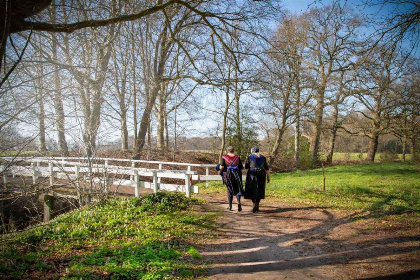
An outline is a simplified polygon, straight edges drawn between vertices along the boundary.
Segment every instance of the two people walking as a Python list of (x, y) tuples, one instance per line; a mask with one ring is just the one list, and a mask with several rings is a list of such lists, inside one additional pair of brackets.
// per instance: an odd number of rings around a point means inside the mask
[(245, 199), (250, 199), (253, 203), (253, 213), (258, 212), (260, 200), (265, 198), (265, 184), (270, 182), (270, 178), (269, 169), (265, 157), (259, 153), (259, 148), (254, 146), (251, 150), (251, 153), (247, 158), (245, 162), (245, 169), (248, 169), (245, 184), (245, 189), (243, 188), (242, 175), (242, 170), (244, 167), (239, 156), (234, 153), (234, 147), (228, 146), (226, 154), (222, 156), (221, 162), (216, 169), (220, 170), (223, 181), (227, 188), (228, 204), (229, 202), (228, 210), (232, 210), (233, 197), (235, 196), (238, 204), (238, 211), (242, 211), (241, 198), (243, 195)]

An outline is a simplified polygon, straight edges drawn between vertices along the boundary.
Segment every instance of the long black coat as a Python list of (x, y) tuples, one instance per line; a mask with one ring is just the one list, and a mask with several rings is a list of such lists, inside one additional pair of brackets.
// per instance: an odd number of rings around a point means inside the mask
[(245, 169), (248, 169), (246, 178), (245, 189), (245, 196), (244, 194), (245, 199), (250, 199), (255, 200), (264, 199), (265, 197), (266, 172), (264, 172), (268, 170), (268, 166), (266, 160), (266, 159), (263, 155), (259, 155), (259, 158), (256, 154), (252, 154), (245, 160)]

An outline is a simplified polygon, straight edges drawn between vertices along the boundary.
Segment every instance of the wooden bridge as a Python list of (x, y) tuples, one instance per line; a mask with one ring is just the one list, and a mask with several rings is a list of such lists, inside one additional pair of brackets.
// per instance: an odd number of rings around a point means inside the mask
[[(49, 187), (39, 191), (39, 199), (44, 203), (44, 222), (51, 219), (54, 206), (54, 197), (61, 197), (81, 199), (81, 193), (86, 190), (86, 185), (94, 185), (101, 187), (94, 190), (109, 194), (112, 187), (115, 191), (119, 186), (133, 187), (135, 196), (139, 197), (141, 188), (152, 189), (154, 193), (163, 190), (186, 192), (186, 197), (191, 197), (191, 193), (198, 193), (199, 189), (191, 182), (206, 182), (206, 187), (209, 181), (222, 180), (220, 175), (210, 175), (210, 168), (214, 168), (215, 164), (198, 164), (154, 161), (106, 158), (60, 157), (0, 157), (0, 174), (3, 178), (4, 190), (12, 183), (12, 178), (18, 177), (31, 178), (32, 184), (37, 184), (42, 178), (49, 179)], [(63, 195), (54, 188), (60, 183), (72, 185), (77, 194), (66, 191)], [(172, 183), (163, 183), (162, 179), (168, 181)], [(184, 182), (180, 184), (174, 184), (174, 182)], [(148, 168), (152, 166), (157, 168)]]
[[(209, 181), (217, 180), (221, 180), (221, 176), (217, 175), (209, 175), (210, 168), (214, 168), (215, 164), (198, 164), (124, 159), (106, 158), (61, 157), (0, 157), (0, 161), (3, 161), (3, 165), (0, 165), (0, 172), (3, 176), (3, 184), (7, 185), (9, 177), (21, 176), (30, 177), (35, 185), (40, 177), (49, 178), (51, 187), (57, 179), (66, 179), (72, 181), (87, 180), (87, 176), (96, 183), (103, 183), (106, 192), (110, 185), (134, 187), (135, 191), (135, 196), (139, 196), (139, 188), (151, 188), (155, 192), (162, 190), (178, 191), (185, 192), (187, 197), (190, 197), (192, 192), (198, 193), (198, 186), (192, 185), (192, 181), (201, 182), (206, 182), (206, 187)], [(161, 183), (162, 178), (183, 180), (184, 184), (173, 184)], [(154, 165), (158, 168), (145, 168), (140, 166), (149, 165)], [(192, 169), (205, 169), (205, 174), (201, 174), (196, 170)], [(143, 177), (150, 177), (150, 182), (140, 180)], [(167, 166), (176, 167), (180, 169), (163, 169)]]

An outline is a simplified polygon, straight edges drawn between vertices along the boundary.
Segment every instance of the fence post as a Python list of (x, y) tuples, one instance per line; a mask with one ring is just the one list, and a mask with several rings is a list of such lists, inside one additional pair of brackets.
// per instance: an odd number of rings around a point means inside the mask
[(76, 167), (75, 171), (75, 175), (77, 182), (79, 180), (80, 166), (78, 165), (74, 166)]
[[(159, 165), (158, 169), (161, 170), (162, 170), (162, 164), (159, 164)], [(158, 181), (159, 186), (161, 182), (161, 178), (159, 176)]]
[(53, 186), (54, 182), (54, 176), (53, 163), (51, 162), (49, 163), (50, 175), (50, 186)]
[(191, 175), (190, 174), (186, 174), (185, 177), (185, 183), (186, 195), (189, 199), (191, 196), (191, 184), (190, 179)]
[(35, 162), (31, 162), (31, 166), (33, 173), (33, 177), (32, 175), (33, 180), (33, 184), (36, 184), (37, 180), (37, 173), (36, 166)]
[(54, 197), (50, 195), (44, 194), (43, 194), (39, 196), (40, 201), (43, 203), (44, 209), (44, 214), (43, 221), (46, 222), (50, 221), (50, 220), (52, 217), (52, 213), (54, 206)]
[(157, 174), (157, 171), (153, 171), (153, 185), (154, 193), (157, 193), (158, 189), (159, 184), (158, 186)]
[[(210, 175), (209, 174), (209, 167), (206, 167), (206, 176)], [(206, 187), (208, 187), (209, 183), (208, 179), (206, 179)]]
[(108, 193), (108, 175), (107, 171), (108, 167), (108, 160), (106, 159), (104, 163), (104, 170), (103, 177), (104, 187), (104, 191), (107, 195)]
[[(135, 169), (134, 171), (135, 167), (135, 162), (131, 162), (131, 166), (132, 172), (135, 172)], [(131, 175), (130, 178), (131, 181), (133, 182), (135, 180), (135, 176)]]
[(134, 172), (135, 176), (134, 174), (135, 182), (135, 197), (139, 197), (140, 195), (140, 179), (138, 174), (138, 170), (135, 170)]
[(78, 165), (74, 166), (76, 167), (75, 172), (76, 188), (79, 201), (79, 203), (82, 203), (82, 196), (81, 194), (79, 177), (80, 171), (80, 166)]

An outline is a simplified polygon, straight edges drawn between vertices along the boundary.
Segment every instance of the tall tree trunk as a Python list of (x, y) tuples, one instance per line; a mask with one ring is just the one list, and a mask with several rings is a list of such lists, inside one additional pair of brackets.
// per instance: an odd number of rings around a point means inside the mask
[(222, 135), (221, 144), (219, 152), (219, 160), (221, 160), (222, 156), (223, 155), (226, 143), (226, 136), (227, 124), (227, 120), (229, 105), (229, 101), (230, 85), (227, 85), (226, 89), (225, 98), (225, 107), (223, 115), (223, 120)]
[(411, 154), (411, 159), (412, 161), (416, 161), (418, 160), (417, 158), (416, 143), (417, 145), (416, 140), (416, 134), (414, 134), (412, 138), (411, 136), (410, 146)]
[(326, 163), (331, 164), (332, 162), (334, 150), (336, 140), (337, 130), (338, 130), (336, 126), (333, 127), (329, 141), (328, 154), (327, 153)]
[[(47, 150), (46, 145), (46, 140), (45, 133), (46, 135), (45, 126), (45, 119), (44, 100), (43, 89), (44, 85), (43, 83), (44, 69), (42, 64), (41, 63), (38, 67), (38, 73), (39, 77), (37, 81), (36, 80), (37, 88), (36, 87), (39, 110), (38, 116), (39, 126), (39, 150), (40, 152), (44, 152)], [(40, 42), (39, 51), (40, 55), (42, 55), (41, 48), (42, 48), (41, 41)]]
[(55, 87), (54, 105), (56, 114), (56, 123), (57, 135), (60, 148), (60, 151), (63, 156), (69, 156), (69, 152), (67, 143), (65, 135), (65, 121), (64, 106), (63, 106), (61, 90), (60, 85), (60, 76), (59, 71), (57, 66), (54, 73)]
[[(58, 65), (54, 65), (54, 87), (55, 85), (54, 101), (55, 117), (56, 123), (57, 135), (60, 148), (60, 151), (63, 156), (69, 156), (68, 146), (65, 135), (65, 118), (62, 94), (61, 87), (61, 82), (59, 69)], [(58, 53), (57, 38), (53, 32), (51, 35), (52, 39), (52, 57), (53, 61), (57, 61), (57, 51)], [(55, 22), (56, 14), (56, 9), (54, 4), (52, 7), (53, 11), (52, 12), (53, 17), (52, 18), (53, 22)]]
[(157, 49), (155, 56), (159, 55), (159, 57), (155, 57), (155, 67), (153, 83), (153, 87), (148, 97), (145, 109), (144, 109), (140, 124), (138, 135), (134, 152), (135, 152), (134, 159), (139, 159), (143, 148), (145, 143), (145, 138), (148, 127), (150, 123), (150, 116), (157, 97), (162, 87), (163, 77), (165, 70), (165, 66), (167, 58), (169, 54), (169, 50), (171, 43), (167, 38), (168, 34), (168, 28), (166, 25), (160, 36), (160, 53)]
[[(174, 110), (174, 132), (173, 149), (173, 161), (175, 161), (175, 153), (177, 149), (177, 107), (175, 107)], [(177, 91), (175, 99), (175, 104), (177, 104), (178, 100), (178, 91)]]
[[(38, 84), (38, 99), (39, 111), (38, 115), (39, 125), (39, 151), (41, 152), (45, 152), (47, 151), (46, 144), (46, 138), (45, 133), (46, 135), (45, 126), (45, 117), (44, 102), (43, 89), (42, 90), (43, 85), (42, 78), (39, 77)], [(41, 65), (40, 73), (41, 77), (42, 77), (43, 74), (42, 67)]]
[(108, 27), (106, 39), (104, 41), (103, 47), (99, 51), (99, 57), (98, 61), (99, 65), (99, 69), (95, 78), (95, 83), (91, 85), (93, 92), (92, 108), (90, 117), (87, 124), (89, 124), (87, 133), (89, 137), (88, 138), (88, 142), (84, 144), (88, 146), (87, 153), (88, 156), (92, 156), (96, 148), (96, 140), (101, 118), (100, 119), (102, 105), (104, 100), (102, 91), (105, 80), (109, 62), (110, 60), (112, 49), (112, 40), (115, 32), (115, 27), (116, 26), (112, 25)]
[(121, 129), (120, 127), (121, 133), (121, 150), (125, 152), (126, 151), (128, 150), (128, 139), (127, 116), (127, 112), (128, 108), (127, 107), (125, 97), (126, 99), (126, 83), (127, 69), (127, 65), (122, 65), (123, 69), (121, 86), (120, 88), (117, 65), (116, 67), (115, 65), (115, 80), (116, 88), (119, 100), (120, 117)]
[(326, 160), (327, 163), (330, 164), (332, 163), (333, 156), (335, 144), (337, 132), (338, 130), (338, 104), (336, 103), (334, 104), (333, 119), (333, 126), (330, 137), (329, 142), (328, 152)]
[(164, 116), (166, 108), (165, 103), (164, 97), (165, 93), (164, 91), (164, 87), (162, 84), (162, 88), (158, 97), (158, 113), (157, 111), (158, 116), (157, 133), (157, 148), (161, 150), (163, 150), (165, 145), (164, 140), (164, 131), (165, 123), (164, 125), (165, 120), (165, 116)]
[(297, 116), (296, 124), (295, 126), (294, 145), (294, 163), (296, 168), (299, 168), (300, 164), (300, 116)]
[(274, 144), (273, 147), (271, 154), (272, 155), (270, 158), (268, 163), (269, 167), (271, 167), (278, 155), (279, 150), (285, 130), (280, 128), (279, 130), (278, 128), (276, 139)]
[(127, 112), (125, 109), (121, 111), (121, 150), (123, 151), (127, 151), (128, 149), (128, 137), (127, 118)]
[(240, 155), (241, 155), (242, 151), (242, 132), (241, 128), (240, 109), (240, 94), (238, 90), (237, 72), (238, 72), (237, 68), (235, 67), (235, 92), (236, 112), (236, 125), (237, 145), (237, 154)]
[(287, 126), (288, 113), (290, 101), (290, 96), (292, 88), (292, 83), (290, 80), (286, 91), (284, 96), (283, 97), (283, 101), (281, 115), (281, 123), (277, 128), (277, 136), (272, 150), (270, 159), (268, 163), (270, 167), (274, 162), (278, 154), (282, 140), (282, 138), (286, 130)]
[(164, 121), (165, 135), (165, 150), (169, 151), (169, 137), (168, 120), (168, 115), (165, 111)]
[(369, 138), (370, 139), (368, 148), (368, 152), (366, 160), (370, 162), (374, 162), (375, 156), (377, 151), (379, 139), (379, 135), (377, 133), (373, 133)]
[(301, 119), (300, 112), (300, 107), (301, 91), (300, 84), (299, 73), (294, 77), (296, 77), (295, 82), (296, 82), (295, 87), (296, 85), (296, 108), (295, 117), (296, 119), (294, 141), (295, 146), (294, 147), (294, 163), (296, 168), (299, 168), (300, 164), (300, 117)]
[(137, 113), (137, 94), (134, 85), (133, 102), (133, 147), (134, 149), (137, 139), (137, 130), (138, 126)]
[(147, 133), (147, 142), (149, 149), (150, 150), (152, 146), (152, 133), (153, 131), (152, 124), (149, 120), (149, 123)]
[(318, 90), (317, 99), (317, 104), (315, 110), (314, 130), (312, 142), (311, 146), (312, 158), (312, 165), (315, 166), (319, 165), (319, 159), (318, 155), (319, 151), (320, 141), (322, 129), (323, 114), (324, 108), (324, 94), (325, 88), (322, 88), (319, 92)]
[(405, 161), (406, 161), (406, 154), (407, 150), (406, 152), (407, 137), (408, 136), (404, 135), (401, 140), (402, 140), (402, 160)]
[(7, 41), (10, 33), (10, 26), (12, 15), (12, 0), (5, 0), (7, 1), (2, 1), (2, 7), (0, 7), (0, 19), (1, 17), (0, 24), (0, 72), (2, 69), (3, 64), (4, 66), (4, 73), (6, 73), (6, 69), (5, 65), (6, 65), (5, 57)]
[[(140, 123), (140, 125), (135, 148), (135, 153), (134, 158), (139, 160), (141, 152), (145, 144), (145, 140), (146, 134), (150, 124), (150, 119), (152, 110), (156, 100), (160, 87), (160, 85), (155, 85), (155, 86), (152, 90), (150, 95), (147, 101)], [(149, 132), (149, 136), (150, 138), (150, 134)]]

